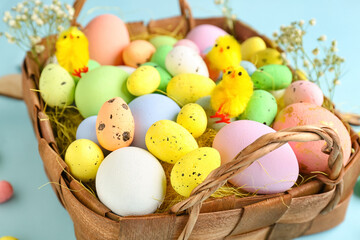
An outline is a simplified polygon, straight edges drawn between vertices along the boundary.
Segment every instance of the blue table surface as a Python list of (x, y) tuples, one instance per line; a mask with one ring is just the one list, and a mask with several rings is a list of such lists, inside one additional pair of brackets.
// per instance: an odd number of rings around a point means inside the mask
[[(38, 240), (75, 239), (72, 221), (66, 211), (60, 204), (49, 184), (39, 190), (39, 187), (48, 182), (37, 149), (37, 142), (27, 112), (25, 104), (21, 101), (0, 96), (0, 180), (6, 180), (12, 183), (15, 193), (11, 200), (0, 205), (0, 236), (9, 235), (22, 239)], [(346, 58), (345, 73), (337, 90), (334, 101), (340, 111), (360, 113), (360, 99), (359, 95), (360, 83), (358, 72), (358, 59), (360, 52), (360, 32), (358, 26), (360, 19), (358, 12), (360, 8), (360, 1), (352, 0), (343, 1), (329, 0), (313, 0), (293, 1), (282, 0), (268, 1), (264, 0), (238, 1), (233, 0), (230, 4), (239, 18), (248, 23), (260, 32), (269, 36), (283, 24), (287, 24), (295, 20), (317, 18), (317, 24), (308, 35), (310, 39), (307, 48), (312, 49), (318, 36), (326, 34), (329, 40), (338, 39), (339, 54)], [(179, 11), (177, 0), (134, 1), (88, 0), (80, 16), (80, 22), (84, 25), (95, 16), (108, 12), (118, 15), (125, 21), (146, 20), (155, 19), (178, 15)], [(304, 240), (321, 239), (360, 239), (360, 185), (358, 182), (356, 195), (352, 196), (345, 221), (337, 227), (325, 232), (299, 238)], [(16, 46), (8, 44), (5, 39), (0, 38), (0, 76), (20, 72), (20, 65), (24, 56), (24, 52)], [(195, 17), (221, 16), (221, 10), (210, 0), (189, 0)], [(16, 4), (20, 0), (0, 0), (0, 14)], [(0, 31), (4, 31), (5, 24), (0, 22)], [(70, 0), (63, 1), (72, 4)]]

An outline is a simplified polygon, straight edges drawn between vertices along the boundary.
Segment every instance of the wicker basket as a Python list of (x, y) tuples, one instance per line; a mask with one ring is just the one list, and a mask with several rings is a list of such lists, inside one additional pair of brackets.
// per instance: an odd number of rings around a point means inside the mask
[[(330, 229), (343, 221), (353, 188), (360, 171), (360, 160), (359, 137), (350, 129), (353, 151), (351, 160), (344, 169), (342, 165), (342, 153), (339, 146), (339, 139), (334, 131), (326, 127), (316, 126), (307, 126), (294, 128), (266, 135), (262, 137), (245, 149), (230, 163), (222, 166), (210, 174), (204, 183), (197, 187), (189, 198), (173, 207), (171, 212), (130, 217), (121, 217), (113, 213), (79, 184), (73, 180), (65, 173), (64, 169), (68, 169), (58, 150), (50, 123), (43, 110), (44, 104), (38, 92), (29, 90), (38, 88), (38, 84), (40, 69), (28, 55), (24, 61), (22, 70), (23, 88), (23, 94), (39, 145), (39, 151), (44, 164), (45, 171), (50, 181), (57, 183), (52, 186), (59, 200), (69, 213), (74, 223), (76, 239), (90, 240), (95, 239), (107, 240), (124, 239), (187, 239), (269, 239), (289, 239)], [(306, 183), (280, 194), (262, 195), (241, 198), (229, 197), (218, 199), (206, 200), (212, 193), (234, 174), (241, 171), (258, 158), (282, 145), (288, 141), (311, 141), (325, 139), (328, 145), (324, 151), (329, 153), (329, 166), (332, 172), (328, 177), (321, 175)], [(179, 0), (182, 15), (160, 20), (152, 21), (146, 26), (141, 22), (135, 22), (126, 24), (131, 36), (154, 34), (158, 33), (159, 29), (171, 32), (177, 29), (184, 35), (192, 28), (197, 25), (206, 23), (215, 25), (228, 31), (225, 18), (193, 19), (189, 6), (185, 0)], [(252, 36), (261, 36), (267, 44), (271, 46), (271, 41), (239, 21), (234, 21), (234, 30), (236, 38), (241, 42)], [(78, 15), (85, 1), (75, 1), (75, 16)], [(42, 59), (44, 63), (47, 57), (45, 53)]]

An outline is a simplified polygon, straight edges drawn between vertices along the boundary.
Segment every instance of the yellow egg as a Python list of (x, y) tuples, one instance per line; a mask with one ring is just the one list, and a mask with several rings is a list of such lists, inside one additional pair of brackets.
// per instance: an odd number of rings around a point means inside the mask
[(128, 90), (131, 94), (136, 96), (140, 96), (154, 92), (159, 86), (160, 84), (160, 75), (159, 73), (154, 67), (150, 66), (142, 66), (138, 68), (129, 76), (129, 77), (127, 81), (127, 86)]
[(212, 91), (216, 85), (214, 81), (207, 77), (201, 75), (189, 73), (183, 73), (185, 74), (180, 74), (172, 78), (168, 84), (167, 88), (167, 92), (169, 97), (174, 99), (178, 102), (183, 105), (197, 101), (199, 98), (210, 95)]
[(241, 45), (241, 52), (243, 60), (245, 60), (249, 61), (251, 58), (251, 56), (260, 51), (266, 49), (266, 44), (262, 38), (255, 36), (256, 37), (251, 37), (245, 40)]
[(205, 132), (207, 124), (207, 116), (204, 109), (198, 104), (194, 103), (189, 103), (184, 106), (179, 113), (177, 117), (177, 123), (179, 124), (189, 131), (194, 138), (198, 138), (199, 137)]
[(198, 144), (194, 138), (185, 128), (178, 124), (172, 121), (168, 120), (161, 120), (154, 123), (148, 130), (145, 137), (145, 142), (148, 149), (154, 156), (161, 160), (172, 164), (176, 163), (179, 158), (191, 151), (198, 148)]
[(66, 151), (65, 158), (65, 162), (68, 166), (72, 175), (77, 179), (84, 182), (89, 182), (95, 180), (96, 174), (99, 167), (104, 158), (103, 153), (99, 146), (90, 140), (86, 139), (78, 139), (70, 144)]
[(2, 236), (4, 237), (0, 237), (0, 240), (19, 240), (17, 238), (10, 236)]
[(259, 68), (265, 65), (274, 64), (282, 64), (283, 62), (282, 58), (280, 54), (277, 50), (271, 48), (267, 48), (265, 49), (260, 51), (251, 56), (251, 62), (255, 64), (257, 68)]
[(181, 195), (185, 197), (189, 197), (192, 190), (197, 186), (203, 182), (210, 172), (217, 168), (221, 165), (221, 161), (219, 152), (216, 149), (208, 147), (204, 147), (193, 150), (179, 159), (172, 169), (170, 177), (171, 183), (174, 190)]

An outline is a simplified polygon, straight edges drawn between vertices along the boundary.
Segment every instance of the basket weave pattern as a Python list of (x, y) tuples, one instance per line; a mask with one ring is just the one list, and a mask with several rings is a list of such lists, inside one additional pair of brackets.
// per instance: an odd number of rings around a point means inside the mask
[[(190, 197), (172, 208), (172, 212), (132, 217), (121, 217), (113, 213), (79, 184), (67, 175), (68, 167), (60, 156), (49, 120), (44, 112), (44, 104), (38, 92), (29, 90), (38, 88), (40, 68), (28, 55), (24, 61), (22, 72), (23, 86), (23, 94), (39, 145), (39, 152), (44, 164), (45, 171), (50, 181), (57, 183), (52, 186), (59, 200), (69, 213), (73, 221), (77, 239), (99, 239), (104, 240), (127, 239), (187, 239), (250, 239), (289, 239), (330, 229), (343, 221), (352, 191), (360, 171), (359, 136), (351, 130), (352, 147), (354, 151), (346, 168), (342, 168), (342, 154), (337, 135), (329, 128), (318, 126), (297, 127), (265, 135), (242, 151), (233, 161), (212, 172), (205, 181), (195, 189)], [(328, 177), (319, 174), (317, 178), (283, 193), (240, 198), (230, 197), (205, 201), (212, 193), (234, 174), (240, 172), (260, 157), (289, 141), (313, 141), (324, 139), (328, 145), (322, 150), (329, 154), (329, 166), (332, 171)], [(170, 32), (177, 30), (184, 36), (194, 26), (202, 24), (213, 24), (228, 31), (225, 18), (193, 19), (188, 3), (184, 0), (179, 0), (182, 15), (165, 19), (152, 21), (146, 26), (141, 22), (127, 23), (130, 36), (146, 36), (159, 33), (159, 29)], [(235, 37), (241, 42), (252, 36), (261, 36), (270, 47), (271, 41), (238, 20), (234, 24)], [(76, 18), (85, 1), (76, 1)], [(45, 52), (43, 59), (44, 63), (47, 57)]]

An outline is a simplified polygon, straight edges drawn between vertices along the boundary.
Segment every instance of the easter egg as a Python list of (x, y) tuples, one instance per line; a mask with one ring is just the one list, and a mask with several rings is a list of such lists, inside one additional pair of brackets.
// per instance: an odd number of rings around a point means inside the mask
[[(206, 96), (201, 98), (200, 98), (195, 102), (198, 104), (204, 109), (207, 116), (207, 127), (210, 128), (211, 128), (217, 131), (219, 130), (226, 125), (227, 125), (227, 123), (221, 122), (216, 122), (220, 120), (220, 118), (214, 116), (216, 113), (216, 111), (212, 108), (211, 103), (211, 96)], [(232, 122), (236, 120), (236, 118), (230, 118), (230, 122)]]
[(129, 74), (129, 75), (133, 73), (136, 69), (136, 68), (128, 66), (122, 65), (121, 65), (117, 66), (117, 67), (123, 70)]
[(166, 69), (165, 60), (167, 55), (173, 48), (172, 46), (168, 45), (163, 45), (159, 47), (158, 47), (155, 52), (152, 56), (150, 61), (157, 64), (164, 69)]
[[(336, 116), (326, 109), (314, 104), (308, 103), (294, 103), (284, 108), (277, 116), (272, 127), (276, 130), (279, 130), (291, 127), (309, 125), (324, 125), (333, 129), (339, 136), (343, 153), (343, 162), (345, 166), (348, 163), (351, 152), (351, 140), (348, 131), (344, 125)], [(320, 171), (329, 173), (328, 162), (328, 155), (321, 151), (325, 144), (325, 141), (314, 141), (310, 142), (289, 142), (296, 155), (299, 162), (301, 173), (310, 173), (314, 171)]]
[(178, 41), (177, 41), (175, 45), (174, 46), (174, 47), (179, 46), (184, 46), (188, 47), (192, 49), (197, 53), (200, 54), (200, 51), (198, 46), (192, 41), (188, 39), (182, 39)]
[(256, 89), (269, 90), (276, 90), (283, 89), (287, 87), (291, 84), (292, 78), (292, 72), (287, 66), (275, 64), (270, 64), (272, 65), (267, 65), (259, 68), (252, 74), (251, 78), (254, 84), (254, 88)]
[(0, 204), (5, 202), (9, 200), (13, 195), (13, 188), (11, 184), (8, 181), (2, 180), (0, 182)]
[(174, 76), (185, 73), (192, 73), (201, 75), (209, 78), (209, 73), (206, 65), (202, 58), (196, 52), (189, 48), (184, 46), (177, 46), (172, 49), (168, 54), (165, 61), (166, 68), (172, 76)]
[(183, 127), (175, 122), (168, 120), (160, 120), (151, 125), (146, 134), (145, 139), (146, 145), (148, 149), (154, 156), (163, 161), (173, 164), (181, 157), (187, 153), (197, 148), (198, 148), (198, 144), (192, 135)]
[(57, 64), (48, 64), (41, 73), (39, 81), (39, 88), (41, 96), (48, 106), (53, 107), (58, 107), (62, 108), (65, 106), (71, 105), (74, 101), (75, 83), (73, 79), (69, 73), (63, 68)]
[(219, 152), (216, 149), (208, 147), (202, 147), (194, 150), (188, 153), (179, 159), (176, 163), (172, 169), (170, 177), (172, 187), (176, 192), (185, 197), (189, 197), (193, 189), (203, 182), (210, 173), (221, 165), (221, 161)]
[(148, 61), (149, 61), (152, 55), (156, 50), (154, 46), (149, 42), (144, 40), (133, 40), (129, 45), (124, 48), (123, 53), (123, 57), (124, 63), (128, 66), (134, 67), (135, 68)]
[[(249, 192), (261, 194), (271, 194), (284, 192), (293, 186), (298, 177), (299, 169), (298, 163), (296, 157), (289, 144), (286, 144), (258, 159), (243, 171), (237, 174), (228, 181), (233, 184)], [(216, 135), (212, 146), (219, 151), (222, 164), (230, 162), (242, 150), (264, 134), (275, 132), (273, 129), (261, 123), (248, 120), (240, 120), (231, 123), (222, 128)]]
[(160, 84), (160, 75), (159, 73), (154, 67), (150, 66), (141, 66), (135, 70), (129, 77), (127, 80), (127, 88), (130, 93), (135, 96), (140, 96), (154, 92), (159, 86)]
[(167, 89), (168, 96), (174, 99), (183, 105), (197, 101), (199, 98), (210, 95), (212, 91), (216, 85), (210, 78), (206, 77), (196, 74), (190, 74), (180, 74), (172, 78), (168, 84)]
[(211, 47), (214, 45), (217, 38), (224, 35), (225, 35), (229, 34), (222, 29), (216, 26), (208, 24), (202, 24), (195, 27), (187, 34), (186, 39), (193, 41), (198, 47), (201, 53), (202, 51), (206, 49), (206, 48)]
[(4, 237), (0, 237), (0, 240), (19, 240), (17, 238), (10, 236), (2, 236)]
[(78, 109), (82, 116), (86, 118), (90, 116), (97, 115), (103, 103), (112, 98), (116, 97), (120, 97), (126, 101), (126, 102), (130, 102), (135, 96), (131, 95), (127, 89), (126, 82), (128, 75), (125, 71), (117, 67), (113, 66), (102, 66), (95, 69), (83, 76), (81, 80), (78, 84), (75, 91), (75, 101)]
[(90, 116), (82, 121), (79, 125), (76, 132), (76, 139), (87, 139), (92, 141), (98, 145), (100, 145), (97, 138), (96, 133), (96, 124), (97, 116)]
[(109, 14), (105, 14), (96, 17), (89, 22), (83, 31), (87, 38), (89, 42), (89, 50), (90, 58), (98, 62), (102, 65), (122, 65), (122, 52), (125, 47), (130, 43), (130, 39), (129, 34), (127, 28), (125, 24), (121, 19), (114, 15)]
[(255, 36), (247, 39), (243, 42), (241, 44), (241, 49), (242, 59), (245, 60), (249, 61), (254, 54), (258, 52), (266, 49), (266, 45), (265, 41), (261, 38), (257, 36)]
[(257, 68), (270, 64), (282, 64), (283, 62), (282, 58), (280, 54), (277, 50), (271, 48), (267, 48), (265, 49), (257, 52), (251, 57), (250, 61), (255, 64)]
[(142, 148), (147, 149), (145, 142), (145, 137), (146, 133), (152, 124), (160, 120), (166, 119), (175, 121), (180, 109), (176, 102), (166, 96), (158, 94), (148, 94), (136, 98), (128, 104), (134, 117), (135, 127), (134, 139), (131, 145)]
[(179, 124), (189, 131), (194, 138), (198, 138), (199, 137), (205, 132), (207, 125), (207, 116), (204, 110), (199, 104), (193, 103), (189, 103), (182, 107), (182, 108), (177, 117), (177, 123)]
[(151, 66), (155, 68), (157, 70), (160, 75), (160, 86), (159, 84), (158, 89), (164, 92), (166, 92), (166, 88), (168, 84), (172, 77), (168, 72), (157, 64), (152, 62), (148, 62), (141, 65), (144, 66)]
[(275, 118), (277, 113), (277, 103), (273, 95), (266, 91), (262, 90), (255, 90), (248, 103), (245, 110), (239, 117), (239, 119), (244, 120), (250, 120), (265, 124), (269, 126), (271, 125)]
[(173, 46), (177, 41), (177, 39), (170, 36), (162, 35), (158, 35), (160, 36), (156, 36), (150, 39), (149, 42), (156, 48), (158, 48), (164, 45), (166, 45)]
[(101, 146), (108, 150), (113, 151), (119, 148), (128, 146), (132, 143), (134, 135), (134, 119), (128, 105), (126, 103), (121, 97), (117, 97), (109, 100), (104, 103), (99, 112), (96, 123), (96, 134), (99, 142)]
[(321, 106), (323, 102), (324, 97), (322, 91), (317, 84), (314, 83), (309, 81), (301, 80), (300, 81), (296, 81), (286, 88), (286, 90), (284, 94), (284, 101), (285, 105), (289, 105), (295, 103), (299, 103), (304, 102), (316, 104), (316, 105)]
[(164, 171), (158, 160), (147, 151), (143, 149), (135, 147), (126, 147), (117, 150), (109, 154), (104, 160), (100, 166), (96, 178), (96, 186), (97, 194), (101, 202), (115, 213), (121, 216), (140, 215), (150, 214), (156, 211), (163, 201), (166, 191), (166, 179)]
[(90, 140), (86, 139), (78, 139), (71, 143), (67, 149), (65, 155), (65, 162), (68, 166), (71, 174), (77, 179), (86, 182), (90, 182), (94, 180), (96, 176), (97, 171), (101, 163), (104, 158), (103, 153), (99, 146), (95, 143)]
[(242, 60), (240, 63), (240, 64), (247, 72), (250, 77), (256, 70), (257, 69), (255, 65), (252, 63), (248, 61)]

